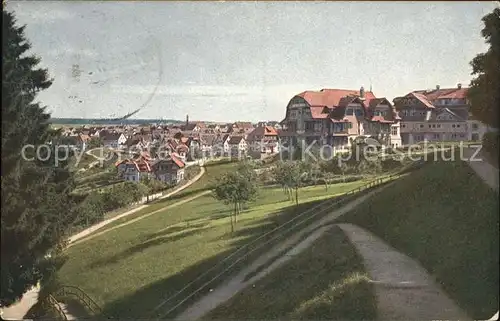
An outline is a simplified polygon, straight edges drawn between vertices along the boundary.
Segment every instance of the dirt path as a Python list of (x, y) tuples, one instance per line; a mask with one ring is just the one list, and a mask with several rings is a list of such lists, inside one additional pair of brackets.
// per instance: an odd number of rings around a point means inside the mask
[(486, 161), (484, 157), (481, 154), (475, 155), (476, 151), (474, 148), (464, 148), (463, 154), (466, 159), (467, 164), (475, 171), (478, 176), (482, 178), (484, 182), (494, 190), (498, 191), (499, 183), (499, 174), (498, 169)]
[(2, 320), (22, 320), (31, 308), (37, 303), (40, 287), (36, 286), (27, 291), (24, 295), (22, 299), (18, 302), (6, 308), (1, 309), (1, 316)]
[[(150, 206), (151, 205), (143, 205), (94, 225), (75, 235), (69, 238), (69, 243), (68, 247), (93, 238), (115, 229), (121, 227), (131, 224), (149, 216), (169, 208), (173, 208), (202, 196), (210, 192), (211, 191), (207, 191), (165, 207), (114, 227), (86, 238), (85, 237), (99, 229), (119, 219), (130, 215)], [(25, 293), (20, 301), (11, 306), (1, 310), (1, 315), (2, 319), (17, 320), (22, 320), (27, 312), (35, 305), (38, 300), (39, 287), (34, 287)], [(200, 167), (200, 172), (193, 178), (185, 184), (177, 189), (159, 198), (160, 199), (167, 198), (183, 190), (197, 181), (205, 174), (205, 167)]]
[[(138, 207), (126, 212), (103, 221), (88, 228), (74, 235), (69, 238), (69, 243), (68, 247), (72, 245), (77, 241), (85, 237), (99, 229), (109, 224), (114, 221), (130, 215), (146, 208), (151, 205), (142, 205)], [(185, 184), (177, 189), (165, 195), (158, 198), (159, 199), (164, 199), (176, 194), (188, 187), (200, 179), (205, 173), (205, 168), (200, 166), (200, 172), (193, 178)], [(174, 204), (161, 209), (162, 210), (171, 207), (176, 204)], [(130, 221), (130, 222), (134, 222), (138, 220), (137, 219)], [(181, 204), (185, 203), (185, 201), (181, 201)], [(156, 213), (161, 210), (159, 210), (152, 213)], [(120, 225), (114, 228), (116, 228), (123, 225)], [(188, 200), (194, 199), (193, 197)], [(147, 215), (150, 216), (149, 212)], [(199, 197), (200, 195), (196, 195)]]
[[(265, 276), (295, 255), (308, 247), (311, 243), (322, 235), (322, 234), (331, 227), (321, 227), (322, 225), (330, 223), (340, 216), (350, 211), (368, 198), (386, 188), (389, 184), (356, 199), (348, 203), (341, 208), (334, 211), (322, 219), (304, 229), (272, 248), (266, 253), (261, 256), (249, 266), (241, 271), (239, 274), (227, 282), (221, 285), (195, 303), (175, 318), (180, 321), (200, 319), (204, 315), (242, 290), (250, 284)], [(245, 282), (244, 279), (249, 273), (253, 272), (258, 268), (287, 249), (290, 249), (286, 254), (249, 280)], [(301, 237), (315, 229), (318, 230), (297, 245), (293, 246)], [(161, 303), (156, 309), (161, 308)]]
[(350, 224), (339, 224), (338, 226), (344, 231), (363, 258), (367, 272), (373, 280), (377, 299), (378, 317), (382, 320), (471, 320), (440, 288), (423, 268), (418, 263), (407, 256), (397, 251), (369, 232), (357, 226)]
[(211, 193), (210, 189), (209, 191), (205, 191), (186, 199), (164, 207), (131, 220), (102, 231), (87, 237), (81, 237), (76, 241), (68, 245), (68, 248), (72, 246), (92, 239), (96, 237), (104, 234), (119, 228), (129, 225), (146, 218), (150, 216), (166, 210), (171, 209), (191, 201), (209, 193)]

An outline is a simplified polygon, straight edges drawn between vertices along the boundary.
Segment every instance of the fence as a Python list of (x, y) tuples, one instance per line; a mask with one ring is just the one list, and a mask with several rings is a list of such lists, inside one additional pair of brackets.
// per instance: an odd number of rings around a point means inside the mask
[(102, 316), (102, 309), (91, 297), (78, 287), (74, 286), (63, 285), (56, 291), (55, 296), (60, 297), (69, 297), (67, 296), (73, 297), (86, 308), (94, 315), (98, 315)]
[(60, 304), (53, 296), (49, 294), (47, 298), (48, 298), (48, 302), (50, 305), (50, 306), (56, 313), (60, 318), (60, 320), (67, 321), (68, 319), (63, 309)]
[[(223, 276), (227, 276), (227, 274), (234, 273), (238, 266), (246, 260), (249, 260), (260, 254), (257, 250), (266, 249), (273, 245), (278, 239), (287, 237), (304, 228), (311, 224), (312, 220), (328, 214), (334, 209), (339, 207), (361, 193), (359, 192), (365, 192), (383, 184), (387, 184), (403, 175), (399, 173), (382, 178), (379, 178), (369, 183), (354, 189), (337, 198), (325, 200), (313, 207), (306, 210), (293, 218), (270, 231), (265, 233), (249, 243), (241, 247), (214, 266), (199, 276), (173, 295), (168, 298), (155, 308), (152, 312), (151, 318), (163, 319), (169, 318), (177, 312), (187, 302), (203, 292), (208, 290), (210, 286), (215, 286), (221, 281)], [(159, 313), (161, 308), (164, 312)], [(177, 298), (177, 302), (172, 301)]]

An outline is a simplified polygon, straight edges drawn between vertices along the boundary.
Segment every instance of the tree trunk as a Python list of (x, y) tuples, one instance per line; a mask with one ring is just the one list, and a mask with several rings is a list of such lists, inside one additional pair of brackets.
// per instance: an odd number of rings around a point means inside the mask
[(295, 190), (295, 194), (296, 206), (298, 206), (298, 187), (296, 187)]

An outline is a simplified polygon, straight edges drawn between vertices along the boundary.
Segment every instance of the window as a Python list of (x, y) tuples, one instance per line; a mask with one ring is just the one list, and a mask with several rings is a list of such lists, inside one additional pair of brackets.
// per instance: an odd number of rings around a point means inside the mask
[(363, 111), (360, 109), (356, 109), (355, 111), (355, 115), (361, 117), (359, 116), (363, 116)]
[(352, 123), (348, 123), (348, 128), (351, 129), (352, 129), (353, 126)]
[(422, 124), (420, 124), (420, 128), (423, 128), (425, 126)]
[(391, 130), (391, 135), (397, 135), (398, 133), (397, 127), (392, 127)]
[(410, 111), (410, 116), (414, 116), (415, 114), (415, 110), (413, 109), (411, 110)]
[(406, 124), (401, 124), (402, 129), (403, 128), (406, 128)]
[(430, 128), (433, 126), (430, 124), (427, 126)]
[(352, 108), (348, 108), (346, 111), (346, 115), (353, 115), (354, 113)]
[(440, 135), (438, 134), (434, 134), (433, 137), (435, 139), (439, 139), (440, 137)]
[(473, 123), (472, 125), (472, 129), (477, 130), (478, 128), (478, 124), (477, 123)]
[(452, 128), (455, 128), (455, 124), (452, 124)]
[(402, 114), (405, 116), (409, 116), (409, 111), (405, 109), (406, 110), (402, 110)]
[(437, 124), (437, 128), (441, 128), (441, 124)]
[(460, 126), (460, 124), (457, 124), (456, 127), (459, 128)]

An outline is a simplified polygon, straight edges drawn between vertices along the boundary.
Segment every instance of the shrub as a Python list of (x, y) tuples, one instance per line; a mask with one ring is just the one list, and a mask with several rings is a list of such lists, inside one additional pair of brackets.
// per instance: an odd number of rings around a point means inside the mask
[(498, 132), (487, 132), (483, 137), (482, 141), (482, 145), (484, 149), (488, 154), (490, 156), (494, 159), (492, 160), (498, 161), (499, 157), (499, 141), (500, 137)]

